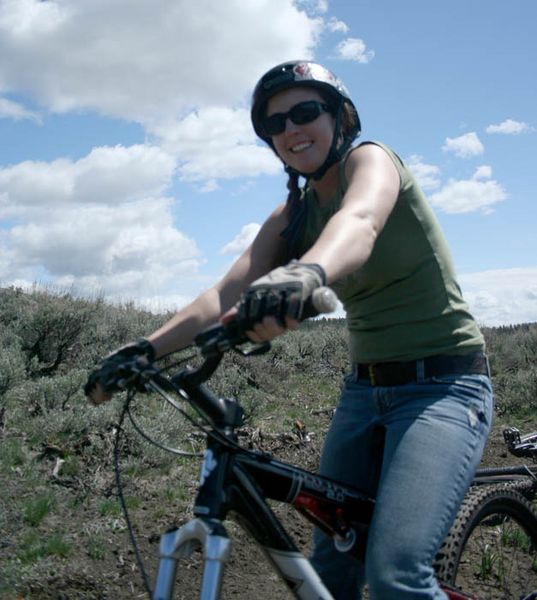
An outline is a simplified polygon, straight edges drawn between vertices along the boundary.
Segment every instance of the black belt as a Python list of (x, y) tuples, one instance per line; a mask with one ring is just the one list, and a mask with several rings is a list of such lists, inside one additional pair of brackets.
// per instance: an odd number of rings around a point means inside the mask
[(481, 352), (464, 355), (439, 355), (413, 361), (375, 363), (365, 364), (361, 363), (353, 365), (353, 372), (357, 380), (366, 379), (374, 386), (396, 386), (434, 377), (462, 374), (478, 374), (490, 376), (489, 366), (487, 356)]

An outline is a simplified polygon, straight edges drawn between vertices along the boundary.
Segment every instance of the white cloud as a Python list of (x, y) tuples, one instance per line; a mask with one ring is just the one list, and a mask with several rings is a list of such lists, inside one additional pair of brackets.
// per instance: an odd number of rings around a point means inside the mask
[(487, 134), (494, 134), (517, 135), (523, 133), (527, 133), (536, 130), (525, 122), (516, 121), (512, 119), (507, 119), (499, 124), (490, 124), (486, 129)]
[(39, 3), (34, 0), (5, 0), (2, 4), (0, 14), (0, 27), (11, 32), (14, 39), (23, 41), (33, 35), (47, 33), (54, 31), (65, 20), (68, 15), (66, 8), (61, 6), (61, 2), (55, 1)]
[(326, 26), (328, 30), (332, 32), (342, 33), (346, 33), (350, 30), (346, 23), (340, 20), (335, 17), (331, 17), (329, 21), (327, 22)]
[(8, 281), (23, 277), (33, 282), (45, 277), (62, 286), (73, 286), (88, 293), (103, 290), (109, 295), (123, 295), (138, 296), (150, 291), (162, 290), (181, 274), (194, 273), (200, 262), (199, 251), (195, 243), (173, 226), (169, 202), (165, 199), (152, 199), (115, 206), (83, 206), (39, 211), (35, 219), (2, 231), (0, 247), (10, 253), (11, 261), (0, 274), (0, 279)]
[(459, 276), (459, 281), (465, 297), (474, 315), (479, 322), (488, 326), (497, 326), (528, 322), (537, 322), (537, 267), (529, 267), (487, 271), (467, 274)]
[(60, 159), (50, 162), (26, 161), (10, 167), (0, 169), (0, 216), (16, 216), (27, 215), (29, 207), (33, 210), (39, 208), (47, 210), (53, 207), (87, 203), (108, 204), (114, 205), (154, 196), (159, 196), (169, 184), (175, 168), (175, 159), (156, 146), (140, 145), (125, 147), (119, 145), (114, 147), (96, 147), (86, 157), (74, 162), (67, 159)]
[(418, 155), (411, 155), (409, 158), (405, 159), (405, 162), (420, 185), (425, 190), (429, 190), (438, 188), (441, 182), (439, 177), (440, 173), (439, 167), (427, 164), (423, 162), (423, 157)]
[[(244, 109), (233, 109), (224, 107), (210, 106), (191, 113), (182, 120), (167, 122), (151, 128), (159, 143), (166, 151), (176, 156), (181, 163), (179, 173), (182, 178), (189, 181), (199, 181), (234, 178), (241, 176), (256, 176), (260, 174), (274, 174), (281, 171), (281, 163), (269, 148), (256, 145), (256, 137), (250, 124), (249, 113)], [(212, 183), (209, 189), (215, 189)]]
[[(145, 298), (148, 304), (167, 295), (182, 301), (198, 292), (200, 281), (196, 271), (202, 261), (195, 242), (174, 226), (171, 199), (166, 198), (173, 176), (196, 183), (202, 192), (218, 189), (220, 179), (281, 172), (281, 165), (270, 150), (256, 142), (245, 106), (255, 82), (266, 69), (291, 57), (312, 58), (320, 36), (327, 26), (322, 17), (328, 10), (327, 0), (306, 1), (302, 5), (294, 0), (231, 0), (190, 2), (173, 0), (76, 0), (0, 0), (0, 99), (0, 117), (39, 120), (39, 116), (6, 96), (28, 98), (46, 123), (47, 111), (97, 113), (142, 124), (148, 138), (144, 145), (95, 148), (80, 160), (26, 161), (0, 170), (0, 218), (5, 220), (0, 229), (0, 280), (4, 283), (45, 281), (90, 292), (104, 289), (108, 298)], [(180, 274), (182, 285), (193, 289), (172, 289)]]
[(42, 121), (40, 115), (32, 111), (27, 110), (23, 105), (5, 98), (0, 98), (0, 118), (8, 118), (16, 121), (23, 120), (31, 120), (41, 125)]
[(482, 165), (477, 168), (472, 178), (476, 180), (490, 179), (492, 175), (492, 169), (490, 166), (486, 165)]
[[(141, 123), (151, 138), (179, 161), (178, 172), (182, 179), (196, 182), (202, 191), (218, 190), (218, 180), (248, 175), (275, 174), (281, 169), (280, 163), (267, 148), (259, 145), (252, 130), (248, 113), (244, 108), (254, 83), (266, 69), (290, 57), (311, 58), (319, 37), (327, 25), (321, 16), (329, 9), (326, 0), (306, 0), (298, 5), (292, 0), (263, 0), (245, 3), (240, 0), (202, 0), (194, 3), (160, 0), (130, 2), (126, 11), (124, 0), (77, 0), (76, 4), (61, 0), (4, 0), (0, 6), (0, 93), (5, 89), (30, 96), (35, 104), (51, 111), (88, 110)], [(13, 118), (39, 118), (22, 107), (6, 100), (0, 106), (0, 116), (8, 114)]]
[(326, 13), (328, 10), (328, 0), (297, 0), (297, 4), (303, 7), (307, 10), (315, 13), (322, 14)]
[(175, 227), (172, 216), (172, 200), (163, 196), (170, 182), (176, 163), (168, 154), (153, 146), (138, 145), (127, 148), (121, 146), (96, 148), (90, 154), (75, 162), (63, 158), (49, 163), (28, 161), (8, 168), (0, 169), (0, 217), (10, 219), (0, 231), (0, 279), (3, 283), (51, 281), (62, 287), (74, 287), (89, 294), (103, 289), (108, 297), (137, 297), (150, 296), (167, 289), (183, 274), (194, 275), (201, 262), (200, 252), (195, 242)]
[(476, 171), (471, 180), (451, 180), (438, 192), (429, 197), (430, 203), (447, 213), (464, 213), (480, 211), (486, 214), (492, 212), (494, 205), (505, 200), (508, 196), (504, 188), (495, 180), (487, 179), (493, 174), (489, 166), (480, 166)]
[(442, 148), (444, 151), (453, 152), (457, 157), (466, 158), (479, 155), (484, 152), (484, 147), (475, 132), (471, 132), (456, 138), (446, 138), (445, 142)]
[(224, 255), (228, 254), (237, 255), (242, 253), (254, 240), (260, 229), (260, 225), (256, 223), (251, 223), (244, 226), (236, 237), (230, 242), (223, 247), (219, 252)]
[(183, 114), (189, 108), (217, 103), (235, 105), (243, 101), (262, 71), (290, 57), (310, 58), (324, 25), (322, 19), (310, 17), (291, 0), (259, 0), (255, 2), (236, 0), (181, 2), (174, 0), (135, 1), (126, 3), (122, 0), (78, 0), (74, 3), (63, 0), (4, 0), (0, 5), (0, 88), (15, 90), (28, 94), (39, 104), (54, 111), (89, 109), (113, 116), (135, 120), (146, 124)]
[(211, 153), (206, 152), (187, 162), (179, 168), (180, 176), (187, 181), (205, 181), (207, 177), (226, 179), (242, 176), (254, 176), (262, 174), (275, 174), (281, 171), (281, 165), (269, 149), (254, 145), (250, 146), (242, 146), (230, 147), (226, 154)]
[(375, 54), (373, 50), (367, 50), (365, 42), (358, 38), (347, 38), (341, 42), (337, 47), (337, 56), (341, 59), (355, 61), (361, 63), (368, 63), (374, 58)]

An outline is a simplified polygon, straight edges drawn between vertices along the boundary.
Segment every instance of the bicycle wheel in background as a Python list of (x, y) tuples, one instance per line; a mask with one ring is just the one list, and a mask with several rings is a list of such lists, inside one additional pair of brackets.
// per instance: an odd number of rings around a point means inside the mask
[(466, 496), (455, 521), (436, 558), (435, 567), (438, 578), (486, 600), (518, 600), (537, 588), (537, 517), (528, 501), (519, 493), (505, 485), (492, 485), (474, 488)]

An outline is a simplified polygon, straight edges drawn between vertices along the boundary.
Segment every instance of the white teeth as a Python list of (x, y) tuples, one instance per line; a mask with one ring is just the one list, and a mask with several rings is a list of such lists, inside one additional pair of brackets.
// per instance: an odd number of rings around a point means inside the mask
[(312, 145), (311, 142), (305, 142), (294, 146), (290, 149), (292, 153), (297, 153), (308, 148)]

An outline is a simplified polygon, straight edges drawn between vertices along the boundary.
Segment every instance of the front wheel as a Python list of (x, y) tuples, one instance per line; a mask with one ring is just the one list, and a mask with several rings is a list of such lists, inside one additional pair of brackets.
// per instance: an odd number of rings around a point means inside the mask
[(521, 494), (505, 485), (481, 486), (470, 491), (462, 504), (455, 521), (436, 558), (435, 567), (439, 579), (486, 600), (517, 600), (537, 589), (537, 516)]

